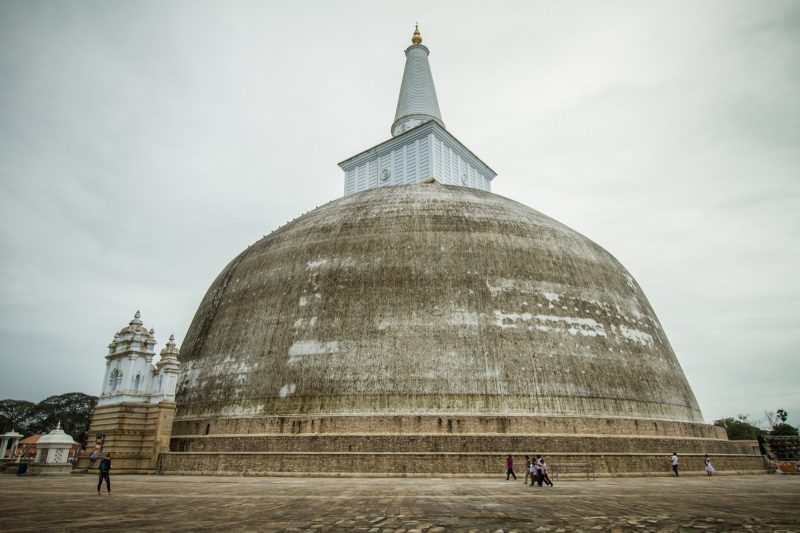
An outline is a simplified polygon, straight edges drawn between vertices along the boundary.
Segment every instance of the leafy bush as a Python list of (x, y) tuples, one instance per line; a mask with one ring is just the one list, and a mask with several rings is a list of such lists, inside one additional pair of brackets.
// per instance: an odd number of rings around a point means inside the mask
[(756, 440), (763, 431), (749, 422), (746, 415), (741, 415), (737, 418), (730, 417), (717, 420), (713, 422), (714, 425), (725, 428), (729, 440)]
[(771, 435), (776, 436), (798, 436), (798, 430), (797, 428), (786, 423), (781, 423), (775, 425), (770, 433)]

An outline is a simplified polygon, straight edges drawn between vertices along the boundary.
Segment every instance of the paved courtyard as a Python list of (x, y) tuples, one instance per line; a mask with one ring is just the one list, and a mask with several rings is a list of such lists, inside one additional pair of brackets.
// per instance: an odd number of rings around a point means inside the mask
[(9, 531), (202, 531), (357, 531), (397, 533), (455, 531), (527, 531), (561, 533), (572, 531), (800, 531), (800, 476), (779, 475), (702, 477), (565, 480), (550, 488), (533, 488), (503, 478), (489, 479), (254, 478), (242, 477), (113, 476), (113, 496), (97, 496), (95, 476), (21, 477), (2, 475), (0, 479), (0, 530)]

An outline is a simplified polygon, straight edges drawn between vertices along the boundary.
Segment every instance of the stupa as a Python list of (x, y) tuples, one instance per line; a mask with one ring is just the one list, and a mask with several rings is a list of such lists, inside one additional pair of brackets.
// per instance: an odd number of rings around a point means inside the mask
[(345, 196), (307, 213), (247, 248), (223, 269), (203, 299), (182, 344), (170, 453), (162, 455), (163, 471), (190, 473), (363, 473), (380, 475), (485, 474), (505, 471), (505, 454), (542, 453), (555, 465), (584, 465), (600, 474), (669, 473), (668, 455), (679, 449), (685, 469), (701, 471), (703, 453), (713, 453), (718, 470), (761, 471), (762, 463), (749, 447), (727, 440), (723, 429), (705, 424), (696, 400), (657, 317), (636, 281), (614, 257), (589, 239), (535, 210), (489, 191), (495, 172), (444, 127), (429, 64), (429, 52), (416, 28), (409, 48), (391, 138), (340, 163), (345, 175)]

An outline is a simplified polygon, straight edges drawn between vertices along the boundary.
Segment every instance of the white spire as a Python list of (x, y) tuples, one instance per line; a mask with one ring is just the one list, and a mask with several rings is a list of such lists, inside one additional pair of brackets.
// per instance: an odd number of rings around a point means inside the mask
[(429, 49), (422, 44), (422, 38), (417, 27), (412, 38), (412, 45), (406, 49), (406, 63), (394, 122), (391, 129), (393, 137), (338, 164), (345, 173), (345, 195), (379, 187), (408, 184), (437, 182), (442, 184), (464, 186), (486, 191), (491, 191), (490, 183), (497, 174), (445, 129), (442, 119), (428, 61)]
[(405, 50), (406, 62), (394, 122), (391, 129), (393, 137), (398, 135), (425, 122), (434, 120), (444, 128), (428, 59), (429, 51), (427, 47), (421, 44), (422, 39), (417, 26), (412, 39), (412, 45)]

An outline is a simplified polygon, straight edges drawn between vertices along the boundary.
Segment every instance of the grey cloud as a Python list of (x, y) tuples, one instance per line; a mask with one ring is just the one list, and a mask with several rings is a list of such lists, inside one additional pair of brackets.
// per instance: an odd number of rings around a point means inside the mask
[(2, 361), (0, 396), (35, 400), (69, 390), (98, 392), (106, 344), (138, 307), (162, 344), (172, 331), (180, 341), (203, 294), (222, 267), (244, 247), (298, 215), (341, 195), (342, 179), (336, 163), (388, 137), (411, 28), (420, 18), (444, 119), (450, 130), (499, 173), (493, 191), (536, 208), (584, 233), (617, 256), (642, 285), (663, 324), (707, 419), (784, 407), (797, 424), (800, 406), (796, 385), (800, 339), (800, 290), (792, 280), (800, 268), (800, 52), (800, 10), (794, 2), (610, 2), (388, 3), (328, 2), (1, 2), (0, 7), (0, 258)]

